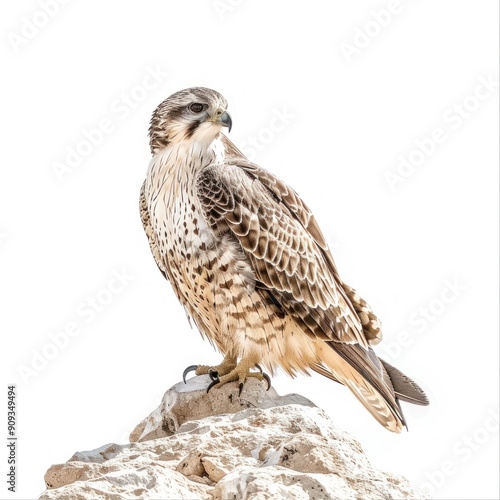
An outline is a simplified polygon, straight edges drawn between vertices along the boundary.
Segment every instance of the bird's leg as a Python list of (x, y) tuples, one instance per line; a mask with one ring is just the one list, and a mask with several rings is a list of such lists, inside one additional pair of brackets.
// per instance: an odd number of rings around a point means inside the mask
[(189, 372), (194, 371), (197, 376), (200, 375), (209, 374), (213, 381), (218, 380), (220, 376), (223, 376), (231, 372), (236, 367), (237, 363), (237, 357), (230, 355), (226, 355), (223, 360), (222, 363), (216, 366), (200, 365), (193, 365), (186, 368), (183, 374), (183, 379), (186, 384), (186, 376)]
[[(229, 382), (239, 381), (239, 394), (241, 394), (244, 384), (247, 378), (252, 377), (256, 378), (261, 381), (265, 380), (268, 386), (267, 391), (271, 386), (271, 382), (269, 377), (267, 374), (263, 373), (259, 365), (252, 360), (246, 359), (242, 359), (239, 364), (235, 365), (233, 369), (224, 375), (216, 379), (212, 377), (212, 382), (207, 389), (207, 393), (214, 385), (223, 385)], [(250, 372), (250, 369), (255, 367), (259, 368), (259, 372)]]
[(196, 369), (195, 374), (200, 375), (209, 374), (212, 379), (218, 378), (227, 374), (234, 370), (237, 365), (237, 361), (236, 357), (230, 355), (226, 355), (223, 360), (219, 365), (211, 367), (206, 365), (199, 365)]

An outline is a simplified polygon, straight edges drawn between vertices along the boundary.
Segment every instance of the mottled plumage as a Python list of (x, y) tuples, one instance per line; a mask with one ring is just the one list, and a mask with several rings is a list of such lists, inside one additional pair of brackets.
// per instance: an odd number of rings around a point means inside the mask
[[(222, 383), (245, 378), (256, 364), (264, 365), (272, 374), (279, 366), (292, 377), (298, 372), (316, 371), (347, 386), (380, 423), (390, 430), (399, 432), (405, 423), (398, 399), (420, 404), (428, 404), (424, 393), (413, 381), (377, 357), (370, 346), (381, 341), (381, 325), (365, 301), (341, 280), (324, 237), (311, 211), (293, 190), (269, 172), (249, 162), (221, 131), (222, 126), (232, 126), (225, 99), (215, 91), (204, 88), (192, 88), (173, 94), (154, 111), (150, 128), (150, 144), (153, 156), (140, 196), (141, 217), (155, 261), (197, 327), (225, 356), (224, 362), (217, 367)], [(197, 373), (207, 373), (209, 367), (198, 367)]]

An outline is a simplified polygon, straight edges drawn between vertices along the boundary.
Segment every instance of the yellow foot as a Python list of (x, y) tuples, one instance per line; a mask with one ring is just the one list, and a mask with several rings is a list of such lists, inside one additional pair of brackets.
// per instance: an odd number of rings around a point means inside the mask
[(206, 374), (210, 375), (211, 379), (214, 380), (219, 379), (219, 376), (223, 376), (231, 372), (237, 366), (236, 358), (230, 356), (226, 356), (221, 364), (212, 367), (207, 365), (193, 365), (186, 368), (183, 373), (183, 380), (186, 384), (186, 376), (189, 372), (194, 371), (197, 376)]
[[(207, 394), (214, 385), (218, 385), (221, 386), (230, 382), (239, 381), (239, 394), (240, 396), (245, 382), (248, 377), (256, 378), (261, 381), (265, 380), (268, 386), (266, 390), (269, 390), (271, 386), (271, 381), (269, 376), (262, 372), (259, 365), (253, 365), (243, 361), (237, 365), (228, 373), (220, 377), (213, 377), (211, 374), (212, 381), (207, 389)], [(259, 372), (250, 372), (250, 367), (252, 367), (255, 366), (259, 369)]]

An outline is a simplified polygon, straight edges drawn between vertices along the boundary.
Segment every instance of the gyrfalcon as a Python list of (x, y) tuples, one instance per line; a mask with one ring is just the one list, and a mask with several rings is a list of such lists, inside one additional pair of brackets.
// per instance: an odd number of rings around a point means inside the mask
[(224, 356), (222, 364), (212, 367), (203, 365), (188, 367), (200, 374), (211, 374), (213, 385), (239, 381), (241, 386), (247, 377), (268, 378), (262, 371), (261, 366), (273, 374), (279, 366), (290, 376), (313, 370), (348, 387), (380, 424), (397, 433), (406, 425), (399, 400), (424, 405), (428, 404), (427, 397), (418, 385), (394, 367), (377, 357), (371, 346), (380, 342), (382, 337), (380, 321), (355, 290), (342, 281), (326, 241), (312, 213), (295, 191), (269, 172), (250, 162), (222, 132), (222, 127), (231, 130), (232, 123), (224, 97), (214, 90), (197, 87), (179, 91), (162, 102), (153, 113), (149, 131), (152, 159), (140, 195), (141, 218), (157, 265), (199, 330)]

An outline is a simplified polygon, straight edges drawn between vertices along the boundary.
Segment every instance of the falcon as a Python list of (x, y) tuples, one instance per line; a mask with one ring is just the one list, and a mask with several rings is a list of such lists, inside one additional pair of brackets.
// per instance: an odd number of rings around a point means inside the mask
[(406, 424), (399, 400), (427, 406), (429, 400), (417, 384), (393, 366), (377, 357), (372, 347), (382, 339), (381, 324), (366, 302), (341, 279), (326, 241), (311, 211), (294, 190), (269, 172), (249, 161), (222, 132), (223, 127), (231, 131), (232, 121), (227, 111), (227, 102), (221, 94), (208, 88), (194, 87), (174, 93), (157, 107), (150, 122), (149, 135), (152, 157), (140, 195), (141, 219), (156, 263), (164, 277), (169, 281), (178, 299), (199, 330), (225, 357), (218, 366), (196, 365), (188, 367), (184, 373), (194, 370), (196, 375), (209, 374), (212, 380), (209, 386), (240, 382), (240, 392), (248, 376), (271, 382), (260, 366), (274, 374), (279, 367), (292, 377), (299, 372), (308, 373), (312, 370), (348, 387), (377, 421), (390, 431), (400, 432)]

